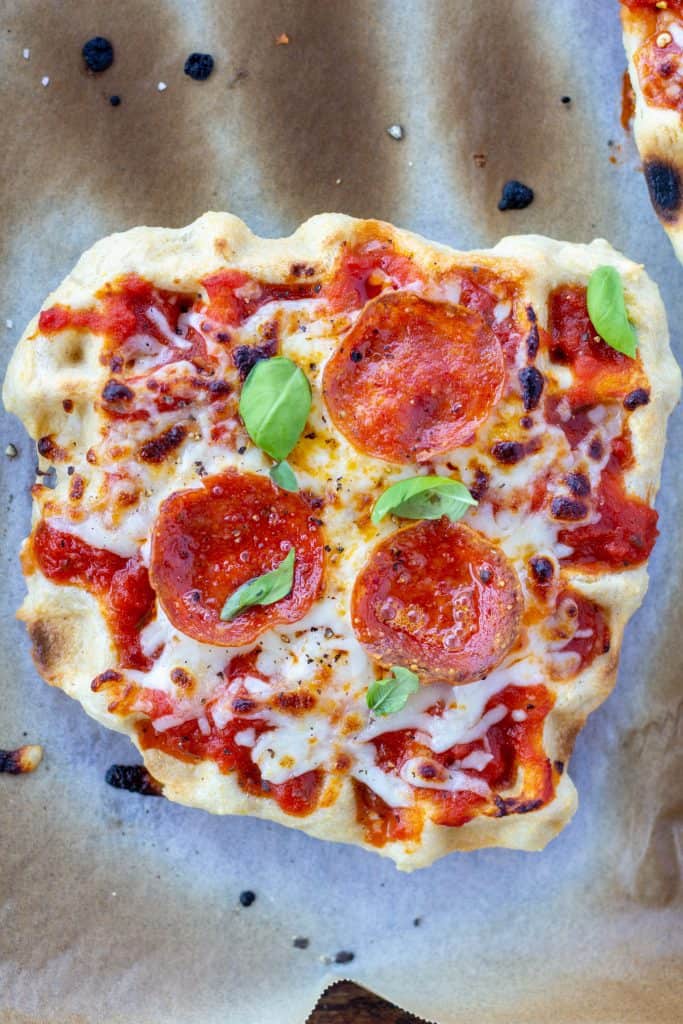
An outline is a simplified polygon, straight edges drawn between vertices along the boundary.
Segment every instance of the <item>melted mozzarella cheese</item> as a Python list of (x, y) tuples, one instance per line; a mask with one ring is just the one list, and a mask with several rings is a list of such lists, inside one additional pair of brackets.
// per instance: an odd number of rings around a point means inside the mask
[[(356, 312), (326, 322), (319, 317), (320, 301), (269, 302), (231, 333), (234, 344), (258, 344), (265, 326), (277, 319), (281, 353), (301, 365), (313, 387), (313, 406), (304, 435), (288, 460), (301, 486), (326, 500), (321, 514), (328, 550), (324, 596), (299, 623), (270, 630), (246, 648), (224, 648), (200, 643), (176, 631), (161, 609), (141, 633), (143, 651), (155, 660), (149, 672), (128, 671), (128, 677), (141, 686), (166, 692), (175, 699), (178, 711), (153, 722), (159, 732), (195, 718), (202, 733), (210, 729), (206, 702), (216, 728), (224, 728), (235, 716), (232, 700), (246, 689), (257, 706), (238, 718), (266, 723), (267, 729), (259, 733), (248, 725), (235, 734), (235, 741), (247, 750), (266, 781), (279, 785), (305, 772), (330, 765), (341, 753), (351, 758), (350, 774), (394, 808), (412, 804), (416, 787), (489, 794), (487, 783), (477, 776), (492, 759), (487, 750), (475, 750), (452, 768), (421, 772), (424, 762), (416, 757), (404, 763), (399, 773), (379, 766), (373, 741), (396, 730), (414, 730), (420, 742), (435, 754), (485, 738), (487, 731), (510, 712), (494, 698), (505, 687), (546, 683), (550, 666), (558, 677), (573, 671), (578, 654), (550, 648), (539, 627), (527, 630), (524, 649), (509, 657), (485, 679), (455, 688), (445, 683), (422, 686), (401, 711), (383, 718), (371, 714), (364, 699), (367, 688), (377, 672), (352, 630), (349, 607), (354, 581), (378, 538), (388, 537), (397, 525), (388, 518), (376, 530), (367, 524), (372, 503), (387, 485), (415, 474), (415, 466), (396, 467), (358, 452), (332, 425), (320, 394), (324, 365), (339, 344), (339, 332), (354, 322)], [(175, 490), (201, 486), (202, 477), (231, 469), (266, 474), (272, 461), (249, 441), (233, 407), (217, 416), (205, 393), (193, 384), (197, 371), (189, 360), (168, 363), (168, 347), (142, 334), (126, 343), (137, 354), (136, 373), (150, 373), (156, 387), (137, 386), (134, 405), (149, 412), (148, 420), (109, 422), (102, 465), (110, 448), (126, 452), (115, 468), (141, 490), (137, 506), (113, 516), (93, 508), (79, 522), (63, 514), (51, 517), (51, 524), (127, 558), (141, 550), (145, 564), (149, 564), (149, 542), (160, 503)], [(525, 562), (535, 553), (558, 559), (572, 550), (557, 542), (558, 531), (572, 526), (554, 521), (546, 510), (530, 513), (532, 484), (550, 467), (558, 467), (557, 479), (549, 481), (550, 493), (563, 493), (561, 476), (574, 467), (587, 474), (594, 489), (621, 423), (619, 413), (595, 416), (595, 431), (605, 440), (605, 456), (599, 463), (586, 456), (591, 434), (572, 454), (563, 431), (534, 411), (523, 439), (529, 451), (516, 465), (501, 465), (490, 452), (495, 442), (506, 439), (506, 425), (519, 437), (520, 395), (507, 395), (479, 432), (476, 444), (439, 457), (427, 472), (458, 476), (471, 485), (476, 468), (483, 468), (488, 478), (487, 493), (465, 521), (500, 545), (523, 579)], [(157, 309), (147, 314), (175, 349), (189, 346), (184, 337), (190, 328), (200, 334), (221, 378), (232, 384), (236, 395), (240, 385), (228, 348), (213, 341), (212, 326), (200, 312), (181, 314), (176, 334)], [(135, 457), (138, 446), (180, 421), (188, 426), (188, 436), (161, 468), (147, 466)], [(301, 714), (272, 709), (272, 695), (299, 691), (316, 694), (315, 705)], [(237, 677), (225, 688), (223, 672), (234, 655), (255, 651), (255, 673)], [(184, 391), (192, 397), (192, 406), (160, 411), (156, 395)], [(171, 680), (174, 668), (181, 668), (195, 680), (190, 697)], [(461, 295), (458, 281), (442, 285), (435, 297), (456, 303)], [(568, 388), (572, 382), (568, 367), (542, 367)], [(510, 302), (501, 299), (493, 312), (499, 322), (510, 315)], [(444, 706), (438, 715), (428, 713), (436, 703)], [(512, 711), (512, 720), (521, 722), (524, 712)]]

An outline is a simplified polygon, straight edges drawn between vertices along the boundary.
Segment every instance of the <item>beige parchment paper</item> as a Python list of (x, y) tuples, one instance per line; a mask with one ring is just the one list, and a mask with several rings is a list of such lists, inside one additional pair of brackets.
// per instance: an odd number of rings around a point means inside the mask
[[(673, 1024), (681, 1014), (681, 637), (681, 413), (673, 420), (660, 500), (662, 535), (651, 562), (651, 592), (627, 633), (617, 690), (582, 733), (571, 768), (582, 801), (576, 819), (543, 854), (495, 851), (453, 856), (409, 877), (363, 851), (322, 843), (263, 821), (226, 819), (113, 790), (103, 783), (109, 764), (136, 760), (126, 740), (97, 726), (63, 695), (39, 682), (14, 613), (24, 592), (16, 555), (29, 521), (29, 489), (37, 460), (18, 422), (5, 416), (0, 427), (1, 504), (0, 747), (43, 742), (45, 762), (32, 777), (0, 777), (0, 1021), (16, 1024), (302, 1024), (323, 988), (343, 975), (440, 1024)], [(493, 244), (504, 234), (536, 231), (581, 242), (602, 235), (643, 263), (663, 288), (675, 346), (682, 351), (683, 273), (650, 209), (633, 142), (619, 127), (619, 85), (624, 65), (615, 0), (2, 0), (0, 26), (2, 271), (0, 277), (0, 346), (2, 370), (25, 324), (84, 249), (102, 235), (141, 223), (179, 227), (209, 208), (231, 210), (261, 234), (288, 234), (303, 218), (326, 209), (384, 218), (458, 247)], [(114, 65), (99, 77), (85, 74), (80, 56), (81, 43), (97, 33), (114, 41)], [(537, 199), (526, 211), (500, 213), (496, 206), (502, 182), (514, 176), (534, 187)], [(209, 81), (196, 84), (183, 75), (183, 60), (193, 50), (212, 52), (217, 64)], [(346, 966), (323, 962), (341, 948), (355, 952)], [(241, 907), (237, 895), (247, 887), (258, 895), (252, 907)], [(14, 461), (1, 455), (11, 440), (20, 450)], [(292, 947), (295, 934), (311, 939), (307, 950)], [(402, 141), (386, 134), (391, 124), (403, 125)]]

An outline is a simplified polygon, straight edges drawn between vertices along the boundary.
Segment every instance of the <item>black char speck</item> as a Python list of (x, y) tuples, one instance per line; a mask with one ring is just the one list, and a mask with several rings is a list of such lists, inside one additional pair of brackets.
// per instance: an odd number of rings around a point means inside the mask
[(652, 204), (661, 220), (672, 223), (676, 221), (683, 201), (683, 185), (680, 174), (674, 166), (666, 162), (655, 160), (647, 160), (643, 166)]
[(499, 211), (505, 211), (509, 209), (523, 209), (529, 206), (532, 202), (534, 198), (534, 193), (532, 189), (521, 182), (513, 179), (505, 183), (502, 190), (502, 195), (498, 205)]
[(256, 899), (256, 895), (253, 891), (249, 890), (245, 890), (240, 893), (239, 898), (240, 904), (244, 907), (248, 907), (252, 905)]
[(241, 379), (245, 380), (248, 375), (257, 362), (269, 358), (274, 355), (277, 350), (277, 340), (274, 339), (261, 346), (252, 346), (248, 345), (238, 346), (233, 353), (233, 361), (239, 373)]
[(572, 494), (578, 497), (584, 497), (588, 495), (591, 489), (589, 480), (586, 475), (580, 472), (572, 472), (567, 475), (566, 480), (567, 485)]
[(603, 455), (603, 445), (601, 439), (596, 437), (591, 440), (588, 451), (589, 456), (596, 461), (601, 459)]
[(114, 788), (120, 789), (146, 796), (163, 796), (162, 787), (150, 774), (143, 765), (115, 765), (109, 767), (105, 775), (105, 782)]
[(121, 103), (121, 97), (117, 94), (109, 96), (109, 102), (112, 107), (118, 107)]
[(520, 461), (524, 457), (525, 451), (523, 443), (512, 441), (502, 441), (493, 445), (491, 449), (491, 453), (498, 462), (505, 464), (514, 464)]
[(114, 50), (110, 41), (103, 37), (97, 36), (88, 40), (82, 47), (82, 54), (87, 67), (90, 71), (98, 73), (107, 70), (113, 62), (114, 58)]
[(522, 397), (525, 410), (530, 411), (537, 407), (541, 397), (544, 385), (544, 378), (540, 371), (534, 366), (525, 367), (519, 371), (519, 379), (522, 393)]
[(640, 406), (647, 405), (650, 400), (650, 394), (648, 390), (644, 388), (637, 388), (626, 396), (623, 402), (624, 407), (630, 411), (631, 411)]
[(134, 393), (130, 387), (123, 383), (114, 379), (110, 379), (105, 385), (102, 392), (102, 396), (105, 401), (110, 403), (124, 401), (129, 401), (133, 399)]
[(363, 356), (361, 352), (357, 350), (353, 350), (350, 355), (351, 362), (357, 363), (362, 362)]
[(574, 521), (584, 518), (588, 512), (586, 505), (582, 502), (575, 499), (564, 497), (557, 497), (552, 500), (551, 507), (552, 515), (556, 518), (561, 520)]
[(535, 556), (530, 561), (530, 565), (533, 576), (538, 583), (545, 584), (549, 582), (552, 578), (554, 573), (553, 563), (547, 557), (541, 556)]
[(184, 73), (192, 79), (196, 81), (206, 81), (214, 69), (214, 59), (210, 54), (204, 53), (193, 52), (187, 58), (184, 65)]
[(292, 945), (298, 949), (307, 949), (310, 944), (310, 940), (306, 937), (298, 936), (293, 939)]

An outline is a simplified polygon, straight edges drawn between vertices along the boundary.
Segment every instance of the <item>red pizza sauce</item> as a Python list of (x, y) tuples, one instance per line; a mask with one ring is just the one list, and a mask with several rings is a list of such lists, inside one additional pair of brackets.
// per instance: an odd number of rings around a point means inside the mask
[[(456, 746), (441, 754), (436, 754), (418, 740), (414, 730), (401, 730), (384, 734), (373, 741), (377, 754), (377, 763), (384, 771), (399, 775), (403, 764), (410, 759), (423, 757), (428, 761), (450, 769), (476, 750), (486, 750), (494, 756), (480, 772), (467, 772), (475, 778), (484, 780), (491, 788), (491, 795), (486, 797), (470, 791), (451, 792), (423, 787), (412, 787), (419, 805), (436, 824), (458, 828), (480, 813), (498, 817), (516, 813), (528, 813), (541, 807), (553, 798), (556, 782), (564, 766), (550, 764), (543, 746), (543, 723), (553, 705), (553, 697), (543, 685), (521, 688), (510, 686), (490, 699), (485, 711), (502, 704), (511, 712), (489, 729), (485, 740)], [(356, 815), (364, 830), (366, 842), (382, 847), (387, 841), (417, 839), (421, 830), (421, 821), (412, 809), (393, 809), (362, 784), (356, 787)], [(514, 797), (504, 797), (499, 794), (513, 785), (520, 767), (524, 774), (522, 791)], [(518, 722), (512, 718), (511, 711), (525, 714), (525, 718)]]
[(274, 301), (297, 301), (319, 297), (322, 287), (318, 281), (295, 281), (288, 283), (276, 283), (257, 281), (245, 272), (237, 270), (222, 270), (203, 279), (201, 283), (206, 290), (209, 298), (208, 304), (201, 311), (210, 319), (230, 327), (236, 327), (240, 325), (267, 303)]
[(80, 586), (99, 600), (102, 612), (112, 632), (121, 667), (148, 670), (151, 666), (151, 660), (143, 654), (140, 644), (140, 630), (150, 620), (156, 599), (149, 583), (148, 575), (138, 556), (127, 559), (106, 550), (93, 547), (72, 534), (54, 529), (44, 521), (40, 521), (31, 539), (30, 549), (37, 566), (46, 578), (57, 584)]
[(251, 760), (251, 748), (235, 742), (235, 735), (244, 729), (254, 729), (257, 736), (269, 729), (260, 719), (234, 718), (221, 728), (217, 727), (208, 708), (206, 716), (209, 726), (208, 735), (201, 730), (196, 719), (160, 732), (155, 731), (153, 721), (146, 719), (137, 726), (138, 739), (143, 749), (154, 748), (182, 761), (196, 763), (206, 759), (214, 760), (223, 774), (234, 772), (241, 788), (250, 795), (270, 797), (288, 814), (298, 816), (310, 814), (318, 804), (324, 783), (324, 772), (318, 769), (306, 772), (278, 785), (262, 779), (259, 767)]
[(392, 290), (423, 282), (423, 276), (409, 256), (397, 252), (388, 244), (375, 239), (350, 251), (345, 251), (332, 279), (324, 288), (323, 296), (334, 313), (360, 308), (386, 290)]
[(559, 542), (572, 548), (572, 554), (563, 559), (563, 563), (578, 566), (591, 571), (609, 571), (641, 565), (648, 559), (658, 535), (656, 510), (638, 498), (628, 494), (625, 487), (622, 462), (614, 450), (601, 475), (599, 487), (591, 503), (594, 513), (600, 514), (597, 521), (560, 531), (558, 537)]
[(499, 342), (482, 317), (462, 306), (431, 302), (407, 292), (389, 293), (369, 303), (326, 365), (323, 380), (323, 395), (336, 426), (359, 450), (394, 463), (425, 462), (437, 454), (470, 442), (501, 395), (505, 376), (504, 358)]
[(503, 553), (473, 529), (445, 518), (423, 522), (401, 529), (376, 546), (356, 580), (352, 597), (352, 624), (358, 638), (383, 666), (403, 665), (419, 673), (423, 682), (447, 679), (463, 684), (482, 677), (501, 661), (518, 636), (523, 601), (517, 575)]
[(549, 352), (551, 361), (571, 367), (575, 381), (565, 396), (572, 411), (603, 402), (623, 400), (628, 393), (640, 386), (647, 386), (639, 358), (633, 359), (615, 350), (599, 337), (589, 317), (586, 301), (586, 288), (577, 286), (564, 286), (552, 291), (549, 300)]
[[(303, 495), (279, 490), (266, 476), (232, 471), (202, 480), (202, 487), (176, 492), (163, 502), (153, 528), (150, 568), (150, 579), (164, 610), (175, 627), (198, 641), (230, 647), (250, 643), (266, 630), (282, 623), (294, 623), (306, 614), (321, 590), (324, 560), (323, 541), (319, 525)], [(246, 582), (271, 571), (282, 563), (291, 548), (295, 549), (294, 583), (290, 594), (272, 604), (249, 607), (231, 621), (221, 621), (220, 614), (227, 598)]]
[(177, 332), (179, 316), (191, 308), (195, 296), (161, 289), (131, 273), (109, 283), (96, 294), (97, 304), (89, 308), (75, 309), (59, 304), (40, 312), (39, 329), (42, 334), (49, 336), (68, 329), (86, 331), (103, 336), (106, 340), (99, 359), (118, 373), (134, 369), (135, 358), (149, 354), (141, 338), (151, 338), (166, 350), (165, 362), (187, 359), (204, 366), (207, 361), (205, 342), (191, 328), (183, 340), (178, 334), (178, 345), (173, 344), (172, 336)]
[(549, 640), (556, 644), (566, 636), (568, 641), (557, 650), (562, 653), (572, 652), (578, 655), (579, 661), (572, 675), (575, 675), (587, 668), (596, 658), (610, 651), (610, 631), (603, 609), (596, 603), (568, 587), (558, 594), (555, 604), (556, 615), (553, 617)]

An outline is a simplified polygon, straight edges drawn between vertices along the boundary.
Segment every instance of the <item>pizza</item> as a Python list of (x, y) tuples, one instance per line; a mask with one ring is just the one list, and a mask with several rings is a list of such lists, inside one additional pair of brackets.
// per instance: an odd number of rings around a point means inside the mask
[(679, 259), (683, 260), (683, 0), (620, 0), (624, 41), (629, 63), (629, 75), (635, 95), (634, 135), (643, 161), (643, 168), (653, 207), (669, 236)]
[(577, 803), (567, 766), (577, 732), (614, 685), (624, 625), (645, 595), (647, 561), (657, 535), (656, 494), (668, 416), (681, 387), (658, 291), (643, 270), (601, 241), (575, 246), (536, 236), (506, 238), (490, 251), (458, 252), (384, 223), (335, 215), (314, 216), (287, 239), (261, 239), (232, 215), (209, 213), (185, 229), (139, 228), (102, 240), (87, 252), (25, 331), (8, 368), (3, 399), (37, 441), (41, 474), (33, 488), (33, 524), (20, 556), (28, 590), (22, 609), (39, 674), (75, 698), (100, 723), (128, 734), (166, 798), (221, 814), (250, 814), (388, 855), (404, 870), (424, 866), (450, 851), (495, 846), (540, 850), (568, 822)]

